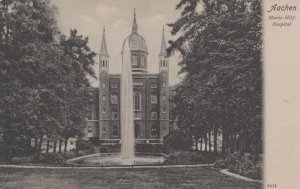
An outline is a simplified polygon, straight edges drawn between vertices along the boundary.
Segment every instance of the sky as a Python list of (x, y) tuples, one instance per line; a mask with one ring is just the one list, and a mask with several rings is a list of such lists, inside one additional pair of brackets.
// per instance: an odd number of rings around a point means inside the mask
[[(89, 46), (94, 52), (99, 53), (100, 49), (102, 34), (104, 25), (105, 25), (107, 45), (110, 56), (110, 73), (121, 73), (121, 49), (125, 38), (131, 33), (133, 18), (133, 10), (136, 9), (136, 13), (138, 28), (138, 32), (146, 41), (149, 54), (148, 55), (148, 73), (158, 73), (158, 57), (160, 50), (163, 26), (165, 29), (166, 40), (175, 40), (177, 36), (172, 36), (170, 33), (171, 28), (166, 25), (166, 24), (175, 22), (180, 15), (180, 10), (176, 10), (175, 7), (179, 0), (52, 0), (52, 4), (56, 5), (59, 13), (58, 18), (58, 25), (63, 34), (68, 36), (70, 29), (77, 29), (80, 35), (89, 36)], [(180, 59), (179, 53), (175, 53), (170, 59), (170, 68), (169, 79), (171, 85), (177, 84), (181, 80), (182, 76), (178, 76), (177, 74), (180, 69), (178, 63)], [(97, 80), (91, 80), (92, 86), (97, 87), (98, 83)], [(96, 60), (97, 64), (94, 67), (96, 73), (98, 76), (98, 56)]]

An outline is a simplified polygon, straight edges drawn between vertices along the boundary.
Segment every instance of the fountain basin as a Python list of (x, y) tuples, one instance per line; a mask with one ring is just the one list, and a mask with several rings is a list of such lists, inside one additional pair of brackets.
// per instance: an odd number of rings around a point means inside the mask
[(128, 165), (159, 165), (163, 163), (165, 159), (163, 155), (161, 154), (154, 154), (148, 155), (142, 154), (138, 154), (133, 158), (122, 158), (121, 154), (119, 153), (114, 153), (110, 154), (94, 154), (86, 156), (75, 158), (71, 160), (67, 161), (70, 163), (75, 164), (82, 166), (107, 166)]

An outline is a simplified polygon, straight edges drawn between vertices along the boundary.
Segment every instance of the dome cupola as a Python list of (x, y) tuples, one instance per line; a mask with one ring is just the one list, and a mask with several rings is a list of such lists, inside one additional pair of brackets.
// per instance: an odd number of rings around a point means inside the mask
[(132, 33), (124, 40), (122, 51), (123, 52), (125, 42), (126, 42), (127, 39), (129, 43), (129, 48), (131, 53), (132, 67), (132, 71), (135, 72), (147, 72), (147, 61), (148, 51), (145, 39), (140, 35), (138, 33), (138, 28), (136, 20), (136, 14), (134, 9), (134, 17), (132, 29)]

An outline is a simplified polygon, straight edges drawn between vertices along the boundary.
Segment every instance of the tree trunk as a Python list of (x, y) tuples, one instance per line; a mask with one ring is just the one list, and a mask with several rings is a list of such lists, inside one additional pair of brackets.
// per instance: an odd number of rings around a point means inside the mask
[(55, 139), (53, 147), (53, 152), (56, 153), (57, 141)]
[(48, 137), (47, 140), (47, 144), (46, 153), (49, 153), (49, 145), (50, 143)]
[(64, 152), (67, 152), (68, 139), (66, 137), (64, 147)]
[(63, 140), (59, 140), (59, 153), (61, 153), (62, 141)]
[(36, 137), (34, 138), (35, 142), (35, 149), (38, 150), (38, 138)]
[(41, 134), (40, 139), (38, 147), (38, 153), (41, 153), (43, 140), (43, 134), (42, 136)]
[(206, 133), (204, 137), (205, 147), (205, 152), (207, 152), (207, 143), (208, 145), (207, 140), (207, 135)]
[(203, 138), (201, 136), (200, 141), (200, 150), (202, 153), (203, 149), (202, 147), (203, 143)]
[(209, 153), (211, 153), (211, 146), (212, 148), (211, 139), (211, 132), (207, 133), (209, 134)]
[(214, 139), (214, 153), (217, 154), (217, 144), (218, 130), (217, 124), (215, 124), (214, 127), (214, 137), (213, 135)]

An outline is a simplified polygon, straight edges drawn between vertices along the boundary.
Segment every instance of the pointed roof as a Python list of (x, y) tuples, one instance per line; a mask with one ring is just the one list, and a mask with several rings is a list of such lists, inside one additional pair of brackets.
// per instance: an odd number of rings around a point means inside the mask
[(167, 55), (166, 50), (166, 45), (167, 47), (166, 43), (164, 30), (164, 26), (163, 28), (162, 37), (161, 48), (160, 55), (162, 56), (166, 56)]
[(102, 43), (101, 44), (100, 55), (109, 56), (109, 54), (107, 48), (106, 40), (105, 33), (105, 25), (103, 29)]
[(136, 21), (136, 17), (135, 8), (134, 11), (134, 19), (132, 28), (132, 32), (133, 34), (137, 34), (138, 33), (138, 29)]

